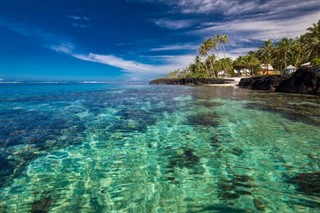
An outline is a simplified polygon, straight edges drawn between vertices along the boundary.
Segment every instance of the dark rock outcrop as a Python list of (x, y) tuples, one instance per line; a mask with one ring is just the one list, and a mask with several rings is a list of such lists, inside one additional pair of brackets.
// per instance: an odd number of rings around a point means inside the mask
[(148, 83), (151, 84), (159, 84), (178, 85), (194, 85), (211, 84), (223, 84), (230, 83), (234, 81), (233, 79), (221, 79), (203, 78), (176, 78), (174, 79), (163, 78), (159, 79), (155, 79)]
[(253, 81), (253, 78), (241, 78), (240, 82), (238, 84), (239, 87), (244, 88), (250, 88)]
[(295, 93), (304, 94), (320, 95), (320, 68), (316, 68), (310, 69), (300, 69), (295, 72), (291, 77), (286, 80), (281, 82), (279, 86), (277, 87), (276, 91), (279, 92)]
[(239, 83), (238, 86), (244, 88), (249, 88), (255, 90), (270, 90), (274, 91), (279, 85), (281, 82), (289, 78), (287, 77), (289, 76), (281, 75), (272, 75), (270, 76), (260, 76), (249, 78), (242, 78)]
[(279, 92), (294, 93), (305, 94), (320, 95), (320, 68), (304, 68), (296, 71), (292, 76), (284, 75), (260, 76), (249, 78), (242, 78), (239, 83), (238, 86), (242, 88), (249, 88), (255, 90), (269, 90)]

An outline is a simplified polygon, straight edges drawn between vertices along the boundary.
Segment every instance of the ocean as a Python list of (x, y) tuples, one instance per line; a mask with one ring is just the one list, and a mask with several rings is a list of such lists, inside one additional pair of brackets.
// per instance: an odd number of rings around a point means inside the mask
[(134, 84), (41, 84), (1, 84), (0, 141), (0, 212), (255, 212), (259, 211), (276, 212), (320, 212), (320, 98), (316, 96), (264, 92), (228, 87), (205, 87)]

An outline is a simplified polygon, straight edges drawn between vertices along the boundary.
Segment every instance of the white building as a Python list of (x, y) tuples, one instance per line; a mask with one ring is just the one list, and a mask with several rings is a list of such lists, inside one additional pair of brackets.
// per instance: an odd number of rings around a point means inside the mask
[(286, 72), (284, 73), (290, 74), (294, 73), (296, 70), (296, 68), (292, 65), (287, 66), (284, 70)]

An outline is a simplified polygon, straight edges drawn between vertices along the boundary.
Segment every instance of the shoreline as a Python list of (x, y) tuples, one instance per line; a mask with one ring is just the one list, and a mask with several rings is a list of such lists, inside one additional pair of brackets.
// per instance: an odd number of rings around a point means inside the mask
[(242, 78), (240, 77), (231, 77), (227, 79), (231, 79), (233, 80), (232, 83), (218, 84), (207, 84), (204, 86), (217, 87), (237, 87), (239, 83)]
[(247, 76), (242, 78), (238, 77), (233, 77), (221, 79), (195, 78), (189, 78), (171, 79), (165, 78), (152, 80), (149, 84), (181, 85), (199, 85), (213, 87), (234, 87), (245, 88), (253, 90), (260, 90), (276, 92), (289, 93), (305, 94), (316, 95), (320, 95), (320, 68), (316, 67), (312, 68), (301, 68), (297, 70), (294, 74), (290, 75), (273, 75), (253, 76), (251, 77)]

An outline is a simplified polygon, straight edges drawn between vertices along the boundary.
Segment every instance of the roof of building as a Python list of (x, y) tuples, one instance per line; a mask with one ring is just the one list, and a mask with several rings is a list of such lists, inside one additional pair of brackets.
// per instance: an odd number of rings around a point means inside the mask
[(311, 62), (309, 62), (299, 65), (303, 67), (304, 66), (310, 66), (311, 64)]
[(273, 66), (272, 68), (271, 64), (265, 65), (267, 64), (262, 64), (260, 65), (261, 69), (266, 70), (273, 70)]
[(285, 68), (286, 69), (294, 69), (296, 68), (292, 65), (290, 65)]

